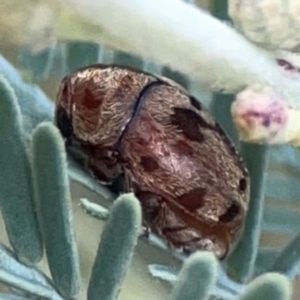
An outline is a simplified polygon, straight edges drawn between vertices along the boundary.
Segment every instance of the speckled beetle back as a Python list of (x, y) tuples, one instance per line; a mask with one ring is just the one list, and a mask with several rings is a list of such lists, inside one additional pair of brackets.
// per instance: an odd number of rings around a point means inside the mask
[(189, 253), (202, 249), (212, 251), (220, 258), (224, 258), (232, 248), (238, 239), (242, 230), (249, 199), (249, 180), (248, 173), (240, 157), (235, 150), (230, 140), (205, 108), (186, 91), (181, 87), (169, 80), (135, 70), (117, 66), (96, 65), (82, 69), (64, 78), (58, 94), (56, 106), (56, 122), (66, 140), (68, 147), (74, 148), (83, 154), (87, 166), (99, 181), (109, 184), (121, 178), (123, 183), (120, 192), (133, 191), (141, 201), (145, 226), (166, 241), (171, 247)]

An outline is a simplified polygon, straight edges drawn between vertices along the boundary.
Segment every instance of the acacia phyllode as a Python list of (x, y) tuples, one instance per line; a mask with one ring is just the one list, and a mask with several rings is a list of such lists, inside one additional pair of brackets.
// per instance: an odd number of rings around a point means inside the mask
[(67, 76), (62, 80), (57, 97), (55, 119), (57, 125), (65, 139), (67, 149), (73, 152), (101, 183), (112, 184), (117, 181), (122, 183), (119, 192), (133, 191), (141, 203), (145, 227), (166, 241), (169, 246), (185, 253), (190, 253), (200, 249), (214, 252), (219, 259), (225, 258), (235, 245), (242, 231), (249, 200), (249, 176), (242, 160), (229, 139), (207, 110), (192, 96), (185, 89), (169, 79), (121, 66), (97, 64), (83, 68)]

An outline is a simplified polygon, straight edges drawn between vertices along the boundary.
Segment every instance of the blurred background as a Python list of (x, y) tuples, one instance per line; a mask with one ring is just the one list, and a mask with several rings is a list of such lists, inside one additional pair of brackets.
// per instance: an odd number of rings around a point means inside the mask
[[(202, 102), (216, 112), (216, 117), (235, 141), (236, 134), (229, 120), (229, 109), (234, 95), (212, 94), (203, 84), (165, 67), (121, 51), (116, 51), (109, 46), (109, 39), (106, 45), (102, 45), (101, 29), (81, 16), (76, 14), (65, 4), (58, 0), (1, 0), (0, 7), (1, 14), (0, 21), (0, 54), (17, 69), (25, 83), (38, 85), (51, 100), (55, 99), (56, 94), (60, 80), (66, 74), (80, 67), (97, 62), (126, 64), (142, 69), (162, 74), (175, 80), (187, 88)], [(299, 150), (287, 146), (269, 148), (269, 160), (268, 173), (265, 183), (266, 208), (264, 212), (263, 229), (260, 239), (260, 246), (275, 253), (290, 242), (300, 228), (300, 207), (299, 203), (300, 197), (299, 185), (300, 175)], [(161, 300), (166, 299), (172, 287), (171, 283), (152, 277), (148, 269), (148, 264), (160, 264), (172, 267), (176, 270), (180, 265), (178, 261), (166, 252), (141, 241), (138, 245), (130, 272), (122, 289), (120, 300), (138, 300), (142, 299)], [(103, 223), (84, 214), (78, 204), (81, 196), (102, 204), (106, 201), (97, 193), (93, 192), (79, 184), (73, 182), (72, 187), (76, 232), (81, 260), (83, 283), (82, 295), (84, 295), (94, 258), (100, 238)], [(197, 0), (194, 4), (221, 19), (227, 20), (226, 1), (220, 0)], [(1, 224), (1, 241), (7, 243), (3, 222)], [(263, 251), (261, 253), (262, 264), (272, 263), (269, 255), (266, 261)], [(299, 299), (300, 295), (295, 289), (295, 299)], [(46, 268), (46, 264), (42, 264), (41, 268)]]

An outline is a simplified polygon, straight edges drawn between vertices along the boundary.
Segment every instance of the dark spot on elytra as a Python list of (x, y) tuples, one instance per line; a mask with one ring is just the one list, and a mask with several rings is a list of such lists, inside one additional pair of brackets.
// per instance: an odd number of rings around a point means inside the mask
[(231, 222), (240, 212), (240, 208), (238, 204), (234, 202), (231, 205), (224, 214), (219, 217), (219, 221), (225, 223)]
[(147, 156), (142, 156), (140, 160), (140, 162), (143, 168), (146, 172), (152, 172), (158, 169), (159, 165), (156, 160), (151, 157)]
[(176, 148), (175, 148), (178, 153), (182, 155), (188, 156), (192, 156), (193, 154), (193, 148), (188, 145), (185, 141), (181, 140), (179, 141), (177, 141), (175, 145)]
[(201, 208), (204, 204), (204, 198), (206, 194), (206, 189), (204, 188), (196, 188), (183, 195), (179, 197), (178, 202), (178, 203), (191, 212), (193, 212), (198, 209)]
[(175, 125), (178, 129), (180, 129), (185, 136), (187, 138), (193, 141), (203, 142), (204, 140), (204, 136), (202, 132), (201, 133), (201, 128), (210, 129), (215, 130), (215, 127), (209, 124), (198, 114), (194, 111), (190, 109), (175, 107), (174, 109), (174, 113), (171, 117), (171, 124)]
[(239, 190), (241, 191), (245, 191), (247, 188), (247, 182), (245, 178), (241, 178), (243, 179), (240, 179), (239, 184)]
[(67, 114), (65, 109), (60, 106), (59, 106), (56, 111), (56, 123), (61, 133), (64, 138), (70, 138), (73, 133), (73, 128), (70, 117)]
[(86, 109), (95, 109), (99, 108), (101, 104), (100, 97), (100, 92), (98, 92), (97, 97), (90, 91), (91, 87), (86, 87), (88, 88), (85, 88), (84, 94), (83, 98), (84, 97), (82, 102)]
[(193, 141), (203, 142), (204, 141), (204, 137), (203, 133), (199, 130), (197, 118), (188, 110), (175, 107), (174, 110), (175, 114), (171, 115), (171, 123), (181, 130), (185, 137)]

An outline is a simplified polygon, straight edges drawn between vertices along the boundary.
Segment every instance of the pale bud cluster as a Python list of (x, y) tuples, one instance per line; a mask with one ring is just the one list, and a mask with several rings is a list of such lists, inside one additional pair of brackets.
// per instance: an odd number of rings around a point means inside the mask
[(265, 48), (276, 50), (280, 49), (295, 52), (300, 52), (300, 0), (294, 0), (284, 1), (278, 0), (229, 0), (229, 13), (237, 28), (251, 41)]
[(255, 143), (278, 144), (288, 143), (296, 146), (300, 146), (300, 111), (289, 107), (286, 102), (279, 98), (270, 87), (259, 85), (254, 85), (237, 94), (236, 99), (233, 103), (231, 109), (233, 120), (239, 133), (241, 140)]

